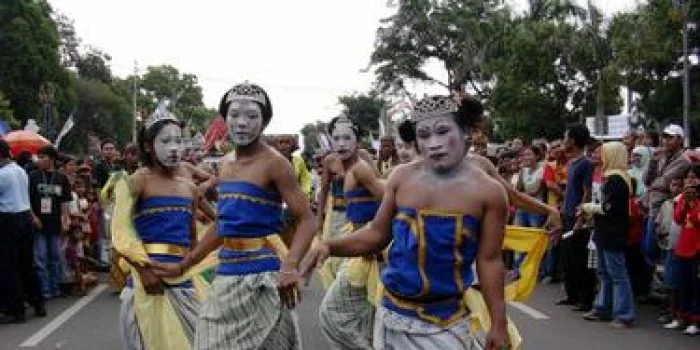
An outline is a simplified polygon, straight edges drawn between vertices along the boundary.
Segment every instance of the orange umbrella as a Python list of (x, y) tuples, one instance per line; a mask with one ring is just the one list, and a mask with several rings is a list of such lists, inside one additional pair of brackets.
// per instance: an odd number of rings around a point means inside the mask
[(41, 148), (51, 144), (51, 142), (35, 132), (26, 130), (20, 130), (18, 131), (13, 131), (6, 134), (3, 138), (9, 144), (12, 154), (15, 156), (21, 152), (26, 150), (35, 155)]

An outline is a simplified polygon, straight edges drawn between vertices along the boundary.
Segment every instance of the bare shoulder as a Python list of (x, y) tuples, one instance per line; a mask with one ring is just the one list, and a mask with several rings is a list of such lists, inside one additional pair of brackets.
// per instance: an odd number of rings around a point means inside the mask
[(180, 177), (176, 177), (176, 181), (178, 182), (178, 186), (182, 186), (183, 190), (185, 188), (188, 193), (192, 193), (193, 195), (197, 193), (197, 187), (195, 183), (189, 179)]
[(387, 184), (391, 184), (396, 186), (403, 182), (410, 180), (414, 176), (421, 170), (422, 166), (423, 160), (416, 160), (409, 163), (399, 165), (394, 168), (390, 174), (387, 180)]
[(497, 169), (493, 163), (488, 159), (480, 155), (476, 154), (469, 154), (464, 158), (468, 161), (477, 166), (487, 174), (487, 175), (492, 176), (497, 173)]
[(473, 167), (470, 171), (469, 175), (473, 180), (474, 186), (478, 187), (477, 193), (480, 193), (484, 202), (493, 205), (507, 205), (507, 193), (504, 187), (498, 180), (494, 178), (483, 169), (478, 167)]

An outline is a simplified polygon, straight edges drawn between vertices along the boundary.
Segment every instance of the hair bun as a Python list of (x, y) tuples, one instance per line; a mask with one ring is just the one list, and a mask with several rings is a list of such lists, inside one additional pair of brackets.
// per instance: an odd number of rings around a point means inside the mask
[(413, 142), (417, 141), (416, 140), (415, 126), (413, 121), (407, 119), (402, 122), (397, 126), (397, 130), (400, 138), (404, 143)]
[(477, 99), (471, 96), (464, 95), (459, 97), (459, 102), (460, 108), (458, 112), (459, 118), (463, 120), (468, 127), (473, 127), (482, 121), (483, 118), (484, 108), (483, 104)]

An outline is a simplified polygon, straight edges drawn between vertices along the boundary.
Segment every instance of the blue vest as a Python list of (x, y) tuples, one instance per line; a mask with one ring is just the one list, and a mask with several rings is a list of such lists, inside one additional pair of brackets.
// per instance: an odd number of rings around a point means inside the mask
[(280, 262), (279, 257), (266, 243), (265, 238), (269, 235), (280, 233), (282, 228), (282, 203), (280, 197), (252, 183), (240, 181), (225, 181), (220, 184), (219, 189), (217, 235), (224, 238), (224, 243), (219, 252), (219, 265), (216, 272), (221, 275), (242, 275), (279, 270)]
[(379, 207), (380, 203), (372, 195), (370, 191), (361, 187), (348, 191), (343, 194), (346, 202), (346, 216), (349, 222), (350, 222), (356, 227), (363, 225), (371, 221), (374, 217)]
[(445, 213), (441, 211), (417, 210), (410, 208), (398, 208), (392, 223), (393, 241), (389, 247), (386, 266), (380, 275), (386, 291), (383, 300), (383, 305), (389, 309), (404, 315), (417, 318), (442, 326), (450, 324), (466, 315), (466, 307), (463, 303), (464, 292), (471, 286), (474, 278), (471, 267), (476, 255), (480, 228), (479, 222), (470, 215)]

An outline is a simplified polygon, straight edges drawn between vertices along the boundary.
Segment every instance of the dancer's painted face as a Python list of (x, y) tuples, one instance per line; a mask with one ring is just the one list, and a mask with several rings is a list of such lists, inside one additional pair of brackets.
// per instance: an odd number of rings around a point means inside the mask
[(339, 156), (343, 160), (349, 159), (356, 152), (357, 146), (357, 137), (351, 123), (345, 122), (337, 122), (331, 136), (334, 150)]
[(183, 152), (182, 141), (181, 128), (177, 125), (169, 123), (161, 129), (154, 139), (153, 146), (156, 159), (162, 165), (167, 168), (176, 168), (179, 164)]
[(399, 160), (402, 164), (408, 163), (412, 161), (416, 158), (417, 154), (414, 143), (412, 142), (406, 143), (398, 137), (395, 142), (396, 147)]
[(258, 138), (262, 130), (263, 123), (262, 112), (259, 105), (250, 101), (234, 101), (230, 103), (227, 114), (226, 120), (229, 134), (233, 143), (238, 146), (245, 146), (250, 144)]
[(450, 115), (444, 115), (425, 119), (417, 122), (416, 127), (417, 144), (419, 152), (430, 166), (437, 172), (445, 172), (451, 170), (462, 161), (464, 156), (465, 144), (464, 133)]

